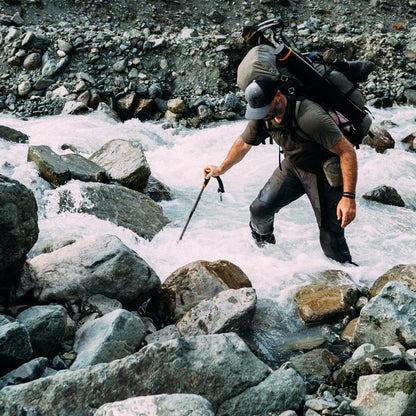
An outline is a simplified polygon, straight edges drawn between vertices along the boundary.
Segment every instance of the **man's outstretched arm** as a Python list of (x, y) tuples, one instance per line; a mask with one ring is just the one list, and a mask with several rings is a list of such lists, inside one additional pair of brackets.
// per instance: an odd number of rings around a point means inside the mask
[(234, 143), (228, 153), (226, 157), (220, 166), (213, 165), (209, 165), (204, 168), (205, 179), (222, 175), (227, 171), (233, 166), (241, 161), (252, 147), (252, 146), (244, 142), (240, 136)]

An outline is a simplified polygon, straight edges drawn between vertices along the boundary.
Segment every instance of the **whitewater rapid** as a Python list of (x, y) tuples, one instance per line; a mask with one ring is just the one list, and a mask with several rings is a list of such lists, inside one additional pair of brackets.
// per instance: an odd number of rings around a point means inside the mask
[[(96, 112), (80, 116), (63, 115), (24, 120), (0, 114), (0, 124), (17, 129), (30, 137), (29, 144), (17, 144), (0, 140), (0, 173), (20, 181), (33, 191), (38, 202), (40, 235), (37, 244), (28, 256), (36, 254), (36, 247), (55, 238), (80, 238), (91, 235), (114, 234), (147, 261), (163, 281), (176, 269), (192, 261), (225, 259), (237, 265), (248, 275), (259, 297), (272, 298), (284, 307), (292, 305), (291, 296), (296, 288), (310, 281), (310, 274), (329, 269), (344, 270), (359, 285), (369, 285), (379, 276), (397, 264), (416, 263), (416, 153), (408, 152), (400, 140), (416, 130), (416, 107), (400, 107), (388, 109), (372, 109), (376, 124), (388, 119), (388, 129), (397, 143), (395, 147), (380, 155), (366, 145), (358, 149), (359, 175), (357, 187), (357, 218), (345, 231), (354, 261), (361, 266), (341, 265), (325, 257), (321, 250), (318, 239), (318, 229), (308, 200), (303, 197), (279, 213), (275, 221), (276, 245), (260, 249), (253, 243), (248, 226), (249, 216), (248, 206), (278, 164), (278, 147), (274, 145), (262, 145), (252, 149), (245, 159), (221, 177), (226, 189), (220, 202), (217, 181), (211, 180), (204, 192), (182, 240), (178, 241), (179, 237), (202, 186), (204, 165), (221, 163), (231, 145), (244, 128), (246, 122), (242, 120), (220, 124), (205, 129), (163, 128), (163, 123), (143, 122), (134, 119), (119, 124), (104, 113)], [(28, 145), (47, 145), (60, 154), (69, 153), (61, 149), (62, 144), (71, 144), (86, 158), (107, 142), (117, 138), (141, 142), (154, 177), (169, 186), (174, 198), (161, 203), (165, 215), (172, 221), (151, 242), (138, 237), (131, 231), (88, 215), (76, 213), (58, 213), (58, 193), (39, 177), (33, 163), (26, 162)], [(406, 203), (404, 208), (383, 205), (365, 200), (359, 196), (381, 185), (395, 187)], [(71, 181), (67, 186), (74, 190), (79, 189), (79, 182)]]

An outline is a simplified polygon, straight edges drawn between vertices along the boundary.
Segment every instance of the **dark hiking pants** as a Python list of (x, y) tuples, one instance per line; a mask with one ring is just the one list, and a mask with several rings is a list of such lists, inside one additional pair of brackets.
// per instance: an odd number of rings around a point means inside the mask
[(274, 215), (286, 206), (306, 193), (313, 208), (320, 232), (320, 244), (326, 256), (342, 263), (351, 261), (351, 256), (344, 235), (344, 229), (340, 227), (341, 221), (337, 220), (336, 210), (338, 203), (342, 196), (342, 187), (332, 188), (327, 181), (323, 172), (315, 173), (307, 172), (294, 166), (285, 158), (281, 164), (281, 168), (277, 168), (259, 193), (257, 197), (250, 206), (251, 225), (256, 232), (261, 235), (267, 235), (273, 233), (274, 223)]

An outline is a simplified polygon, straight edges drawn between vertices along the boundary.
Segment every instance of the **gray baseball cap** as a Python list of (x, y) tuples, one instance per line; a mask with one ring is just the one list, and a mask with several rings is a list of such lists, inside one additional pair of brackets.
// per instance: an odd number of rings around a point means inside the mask
[(246, 119), (260, 120), (266, 117), (271, 107), (272, 101), (278, 90), (278, 83), (272, 78), (265, 75), (260, 75), (251, 80), (245, 90), (245, 97), (247, 102), (247, 106), (245, 116)]

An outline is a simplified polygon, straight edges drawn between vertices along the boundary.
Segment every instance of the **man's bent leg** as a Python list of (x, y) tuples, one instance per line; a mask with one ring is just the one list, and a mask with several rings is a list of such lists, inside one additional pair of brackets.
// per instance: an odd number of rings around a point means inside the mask
[(250, 206), (250, 226), (254, 234), (253, 235), (254, 239), (256, 234), (261, 237), (267, 238), (269, 236), (273, 235), (274, 223), (274, 215), (283, 207), (297, 199), (304, 194), (304, 190), (297, 176), (294, 174), (292, 165), (285, 159), (281, 165), (282, 169), (277, 168), (259, 193), (257, 197)]

